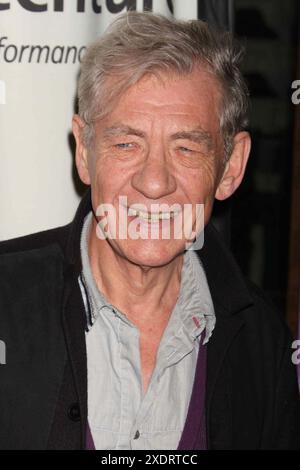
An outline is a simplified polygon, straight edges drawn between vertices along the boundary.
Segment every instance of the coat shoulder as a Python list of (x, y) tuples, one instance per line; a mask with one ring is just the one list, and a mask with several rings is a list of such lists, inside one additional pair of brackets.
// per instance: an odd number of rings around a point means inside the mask
[(258, 286), (248, 279), (246, 279), (246, 284), (253, 300), (253, 305), (246, 311), (245, 316), (246, 320), (254, 326), (260, 336), (272, 338), (278, 345), (278, 342), (289, 348), (293, 339), (292, 334), (287, 324), (286, 319), (284, 314), (265, 292)]
[(68, 232), (68, 226), (65, 226), (1, 242), (0, 245), (0, 269), (2, 281), (0, 288), (0, 305), (8, 311), (13, 310), (15, 305), (24, 308), (24, 305), (30, 304), (32, 309), (34, 302), (40, 302), (41, 295), (49, 300), (49, 292), (62, 287), (65, 265), (65, 248)]
[(267, 293), (253, 282), (246, 278), (245, 281), (250, 293), (258, 312), (264, 311), (267, 316), (271, 315), (271, 319), (274, 319), (275, 322), (278, 321), (281, 323), (284, 323), (284, 318), (283, 314), (278, 307), (267, 294)]
[(50, 245), (58, 244), (63, 251), (64, 251), (67, 241), (70, 228), (70, 224), (64, 226), (51, 229), (15, 238), (3, 241), (0, 242), (0, 257), (6, 254), (11, 254), (15, 253), (26, 252), (37, 249), (45, 248)]

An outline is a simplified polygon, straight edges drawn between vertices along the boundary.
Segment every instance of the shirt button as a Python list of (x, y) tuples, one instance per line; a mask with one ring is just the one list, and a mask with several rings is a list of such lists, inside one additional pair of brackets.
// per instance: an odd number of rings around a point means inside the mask
[(74, 403), (69, 407), (68, 412), (68, 416), (72, 421), (77, 422), (80, 420), (80, 409), (78, 403)]
[(140, 437), (140, 433), (138, 429), (135, 434), (134, 439), (138, 439)]

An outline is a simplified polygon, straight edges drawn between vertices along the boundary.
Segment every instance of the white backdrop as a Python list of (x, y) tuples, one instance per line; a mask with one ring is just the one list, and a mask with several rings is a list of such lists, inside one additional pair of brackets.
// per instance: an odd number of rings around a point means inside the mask
[[(85, 46), (102, 32), (116, 14), (123, 13), (129, 4), (134, 4), (139, 11), (152, 4), (153, 11), (171, 15), (167, 0), (34, 0), (0, 0), (0, 240), (6, 239), (62, 225), (72, 220), (79, 198), (75, 188), (72, 174), (73, 168), (73, 159), (69, 141), (79, 65)], [(174, 14), (177, 18), (193, 19), (197, 17), (197, 0), (173, 0)]]

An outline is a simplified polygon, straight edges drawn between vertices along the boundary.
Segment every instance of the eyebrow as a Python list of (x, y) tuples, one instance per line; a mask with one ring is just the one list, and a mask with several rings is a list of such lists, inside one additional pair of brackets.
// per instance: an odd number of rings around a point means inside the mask
[(104, 137), (110, 137), (118, 135), (135, 135), (139, 137), (145, 137), (145, 133), (142, 131), (131, 127), (127, 125), (117, 125), (104, 129), (103, 135), (104, 133)]
[[(197, 128), (192, 130), (186, 131), (180, 131), (175, 133), (170, 136), (170, 139), (173, 140), (185, 139), (200, 144), (205, 143), (210, 151), (213, 147), (213, 139), (211, 133), (201, 128)], [(112, 137), (118, 135), (134, 135), (142, 138), (146, 138), (146, 134), (141, 130), (132, 127), (127, 125), (115, 125), (105, 129), (103, 133), (104, 134), (104, 138), (108, 137)]]
[(213, 139), (211, 133), (200, 128), (199, 128), (189, 131), (180, 131), (172, 135), (171, 138), (173, 140), (184, 139), (192, 141), (196, 143), (201, 144), (203, 143), (207, 145), (208, 150), (212, 150), (213, 146)]

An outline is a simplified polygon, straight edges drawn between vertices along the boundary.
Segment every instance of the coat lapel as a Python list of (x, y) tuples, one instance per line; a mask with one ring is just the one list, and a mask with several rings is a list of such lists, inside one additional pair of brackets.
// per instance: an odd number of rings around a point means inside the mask
[(212, 400), (218, 377), (221, 371), (228, 350), (233, 341), (243, 327), (244, 323), (243, 316), (238, 313), (242, 311), (253, 304), (253, 300), (246, 285), (241, 272), (229, 250), (213, 225), (210, 222), (205, 229), (205, 240), (203, 248), (198, 253), (198, 254), (205, 270), (215, 310), (216, 318), (216, 325), (211, 338), (207, 346), (207, 371), (206, 394), (206, 406), (208, 446), (209, 448), (210, 423), (210, 419)]
[(212, 408), (212, 402), (219, 375), (221, 372), (227, 352), (236, 335), (238, 335), (244, 324), (243, 318), (236, 316), (229, 318), (222, 317), (221, 310), (218, 307), (216, 313), (219, 317), (217, 321), (215, 329), (207, 347), (207, 372), (206, 395), (206, 409), (207, 423), (206, 421), (207, 436), (210, 436), (210, 425), (211, 421), (210, 419)]
[(78, 278), (75, 271), (74, 266), (70, 265), (66, 271), (65, 276), (65, 288), (63, 306), (63, 326), (75, 385), (79, 403), (81, 423), (81, 429), (82, 447), (85, 448), (87, 413), (87, 360), (85, 338), (85, 318), (84, 307), (78, 283)]
[(63, 325), (70, 361), (72, 371), (79, 403), (81, 422), (81, 428), (82, 448), (85, 448), (86, 440), (87, 408), (87, 360), (85, 336), (86, 324), (86, 319), (85, 310), (78, 282), (78, 277), (82, 268), (81, 264), (80, 243), (81, 232), (85, 217), (91, 209), (91, 194), (89, 189), (86, 193), (79, 206), (72, 224), (67, 244), (66, 254), (65, 281), (65, 285), (63, 303)]

